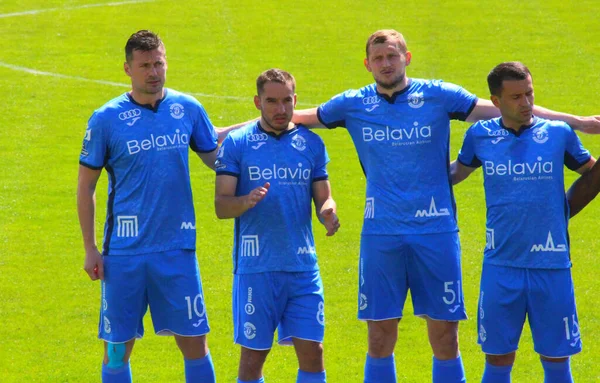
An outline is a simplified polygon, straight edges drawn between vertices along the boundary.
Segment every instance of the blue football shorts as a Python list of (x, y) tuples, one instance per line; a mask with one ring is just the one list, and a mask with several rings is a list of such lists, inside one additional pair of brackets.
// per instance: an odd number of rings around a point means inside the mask
[(282, 345), (291, 345), (294, 338), (322, 343), (324, 338), (324, 304), (323, 287), (319, 271), (303, 272), (268, 272), (249, 274), (234, 274), (233, 293), (234, 342), (244, 347), (256, 350), (267, 350), (272, 348), (275, 329), (278, 333), (278, 343)]
[(478, 313), (478, 342), (486, 354), (501, 355), (516, 352), (526, 316), (531, 329), (535, 352), (541, 355), (553, 358), (565, 357), (579, 353), (582, 348), (574, 292), (574, 287), (570, 269), (526, 269), (484, 264), (481, 277)]
[(110, 343), (122, 343), (135, 338), (140, 338), (144, 335), (143, 318), (149, 305), (155, 332), (159, 335), (201, 336), (209, 332), (208, 324), (198, 264), (194, 251), (184, 250), (176, 250), (163, 252), (126, 256), (103, 256), (105, 277), (102, 283), (102, 292), (98, 337)]
[(403, 317), (404, 305), (409, 289), (413, 303), (414, 315), (428, 317), (435, 320), (456, 321), (467, 319), (463, 296), (459, 237), (457, 232), (448, 233), (413, 235), (363, 235), (361, 239), (359, 270), (358, 316), (359, 320), (372, 320), (376, 321)]

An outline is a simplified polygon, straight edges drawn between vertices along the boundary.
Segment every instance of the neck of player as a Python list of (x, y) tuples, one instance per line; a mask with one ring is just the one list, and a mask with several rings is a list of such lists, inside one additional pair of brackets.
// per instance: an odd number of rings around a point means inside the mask
[(522, 128), (526, 126), (531, 125), (533, 121), (533, 117), (528, 121), (521, 121), (513, 119), (512, 119), (502, 116), (502, 123), (506, 128), (518, 133)]
[(383, 94), (389, 97), (393, 97), (393, 95), (403, 90), (408, 87), (409, 81), (408, 77), (404, 76), (404, 77), (401, 82), (396, 85), (392, 88), (385, 88), (383, 87), (379, 84), (377, 84), (377, 91), (381, 94)]
[(287, 126), (274, 126), (268, 123), (265, 119), (261, 117), (260, 122), (261, 127), (266, 131), (272, 133), (276, 135), (279, 135), (294, 128), (295, 124), (291, 122), (288, 123)]
[(130, 92), (131, 97), (140, 105), (149, 105), (153, 107), (156, 107), (157, 102), (163, 98), (165, 93), (164, 87), (160, 92), (154, 93), (146, 93), (137, 91), (133, 88)]

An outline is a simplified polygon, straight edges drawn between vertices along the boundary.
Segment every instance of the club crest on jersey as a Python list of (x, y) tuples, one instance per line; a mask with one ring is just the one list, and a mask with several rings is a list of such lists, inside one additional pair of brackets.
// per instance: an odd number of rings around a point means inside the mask
[(536, 142), (541, 144), (545, 143), (548, 139), (548, 133), (545, 127), (539, 127), (534, 129), (533, 130), (533, 140)]
[(296, 134), (292, 139), (291, 145), (296, 149), (300, 151), (304, 151), (306, 148), (306, 141), (303, 137), (298, 134)]
[(181, 104), (177, 103), (175, 103), (170, 106), (170, 115), (175, 119), (179, 119), (183, 118), (185, 114), (184, 112), (184, 108)]
[(409, 95), (407, 101), (408, 99), (408, 104), (411, 108), (415, 108), (416, 109), (422, 107), (424, 104), (424, 97), (423, 92), (416, 92)]

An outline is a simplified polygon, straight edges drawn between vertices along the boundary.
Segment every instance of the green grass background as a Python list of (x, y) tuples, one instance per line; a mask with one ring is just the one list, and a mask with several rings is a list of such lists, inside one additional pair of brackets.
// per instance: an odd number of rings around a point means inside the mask
[[(99, 382), (102, 347), (96, 336), (100, 284), (91, 282), (81, 268), (84, 254), (76, 213), (77, 162), (86, 123), (93, 110), (127, 89), (128, 80), (122, 69), (124, 43), (133, 31), (149, 28), (159, 33), (167, 46), (169, 87), (194, 94), (205, 105), (214, 124), (221, 127), (257, 116), (252, 100), (256, 75), (271, 67), (280, 67), (295, 74), (300, 107), (315, 106), (345, 89), (361, 87), (373, 80), (362, 64), (367, 36), (379, 28), (394, 28), (404, 33), (414, 57), (408, 71), (410, 77), (439, 78), (459, 84), (483, 98), (489, 97), (484, 76), (500, 61), (521, 60), (532, 69), (538, 105), (582, 115), (598, 113), (599, 30), (595, 1), (404, 1), (388, 2), (323, 0), (207, 1), (158, 1), (82, 8), (100, 1), (6, 0), (0, 1), (0, 88), (4, 94), (0, 115), (0, 382)], [(343, 129), (321, 132), (332, 158), (329, 170), (343, 228), (334, 238), (326, 238), (320, 226), (315, 231), (326, 296), (326, 322), (325, 357), (329, 382), (361, 382), (366, 345), (366, 325), (356, 319), (357, 262), (364, 194), (364, 179), (349, 136)], [(191, 173), (197, 212), (198, 252), (212, 332), (209, 340), (219, 382), (235, 382), (239, 349), (232, 341), (231, 300), (231, 267), (232, 221), (218, 221), (213, 212), (213, 176), (194, 156)], [(572, 259), (584, 351), (572, 360), (576, 382), (599, 382), (600, 322), (597, 217), (600, 204), (595, 202), (571, 222)], [(476, 305), (485, 233), (485, 213), (480, 170), (456, 188), (463, 250), (464, 287), (470, 319), (461, 325), (461, 348), (469, 381), (480, 381), (484, 359), (476, 343)], [(133, 378), (139, 382), (183, 382), (183, 363), (172, 339), (154, 336), (149, 317), (145, 318), (147, 336), (137, 343), (132, 359)], [(396, 351), (399, 382), (430, 382), (431, 354), (423, 321), (412, 316), (412, 306), (407, 302)], [(544, 376), (526, 327), (513, 373), (514, 382), (541, 382)], [(266, 362), (265, 375), (268, 382), (294, 382), (297, 365), (293, 349), (275, 346)], [(106, 175), (98, 185), (98, 232), (100, 238), (106, 200)], [(467, 123), (453, 123), (451, 156), (455, 158)], [(600, 152), (600, 137), (582, 136), (583, 142), (597, 157)], [(29, 73), (10, 65), (74, 78)], [(49, 10), (26, 15), (7, 15), (30, 10)], [(126, 84), (122, 86), (96, 83), (85, 79)], [(567, 185), (576, 177), (568, 172)]]

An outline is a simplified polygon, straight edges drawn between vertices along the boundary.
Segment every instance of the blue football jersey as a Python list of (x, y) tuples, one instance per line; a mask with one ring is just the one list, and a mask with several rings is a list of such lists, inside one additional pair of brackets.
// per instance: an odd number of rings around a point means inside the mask
[(500, 118), (477, 122), (467, 130), (458, 158), (461, 163), (470, 167), (482, 167), (487, 210), (486, 245), (484, 252), (484, 263), (523, 268), (570, 268), (568, 226), (569, 210), (565, 194), (563, 165), (574, 171), (590, 160), (590, 153), (584, 148), (574, 131), (566, 123), (535, 118), (533, 123), (522, 128), (518, 134), (504, 127)]
[(130, 95), (126, 93), (110, 101), (94, 112), (89, 120), (80, 157), (80, 164), (93, 169), (106, 169), (109, 177), (107, 212), (104, 234), (103, 255), (131, 255), (179, 249), (195, 249), (195, 218), (189, 174), (189, 148), (197, 152), (211, 152), (217, 148), (217, 135), (202, 105), (193, 97), (168, 89), (164, 97), (153, 110), (150, 106), (137, 104)]
[(425, 234), (457, 231), (455, 203), (449, 176), (449, 140), (451, 119), (465, 120), (475, 106), (478, 99), (462, 88), (452, 84), (434, 80), (410, 79), (410, 85), (390, 98), (377, 92), (375, 83), (356, 90), (350, 90), (336, 96), (318, 108), (318, 118), (328, 128), (345, 127), (351, 136), (366, 177), (366, 200), (364, 216), (363, 235)]
[(302, 126), (298, 126), (279, 135), (266, 131), (256, 122), (230, 133), (224, 141), (219, 151), (216, 163), (217, 175), (230, 175), (238, 178), (236, 196), (248, 195), (252, 189), (270, 182), (270, 187), (265, 198), (254, 207), (235, 219), (235, 227), (233, 253), (234, 273), (243, 274), (275, 271), (296, 272), (318, 270), (312, 227), (312, 183), (328, 179), (326, 165), (329, 160), (323, 141), (319, 136)]

